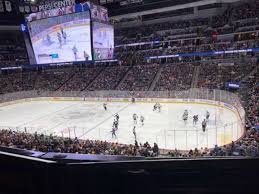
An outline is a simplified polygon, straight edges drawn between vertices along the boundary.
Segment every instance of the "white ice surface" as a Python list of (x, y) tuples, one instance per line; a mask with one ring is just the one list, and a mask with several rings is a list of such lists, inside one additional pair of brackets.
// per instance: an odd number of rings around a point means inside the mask
[[(161, 103), (162, 109), (161, 113), (152, 111), (153, 107), (153, 103), (137, 103), (133, 104), (124, 102), (110, 102), (107, 106), (109, 111), (104, 111), (102, 102), (64, 101), (34, 101), (30, 102), (25, 102), (6, 106), (0, 108), (0, 127), (9, 127), (15, 130), (24, 130), (25, 126), (28, 132), (33, 133), (36, 131), (39, 133), (59, 135), (69, 137), (69, 130), (71, 138), (77, 137), (83, 139), (106, 140), (110, 142), (116, 142), (130, 144), (134, 144), (134, 136), (132, 132), (134, 126), (132, 116), (135, 112), (138, 116), (143, 115), (145, 119), (144, 126), (141, 126), (139, 119), (136, 126), (137, 138), (138, 142), (143, 143), (147, 141), (152, 145), (156, 141), (160, 148), (175, 149), (173, 148), (184, 149), (207, 147), (214, 147), (215, 144), (222, 145), (237, 139), (241, 136), (241, 129), (237, 123), (238, 118), (232, 111), (219, 107), (209, 105), (195, 104), (187, 104)], [(117, 132), (117, 139), (112, 139), (111, 130), (114, 118), (113, 114), (118, 113), (120, 117), (119, 124), (119, 128)], [(205, 117), (206, 110), (210, 111), (210, 119), (208, 123), (208, 130), (202, 133), (201, 122)], [(186, 108), (189, 112), (189, 117), (188, 122), (186, 126), (182, 120), (182, 114)], [(195, 127), (192, 122), (192, 116), (197, 113), (199, 116), (199, 123)]]

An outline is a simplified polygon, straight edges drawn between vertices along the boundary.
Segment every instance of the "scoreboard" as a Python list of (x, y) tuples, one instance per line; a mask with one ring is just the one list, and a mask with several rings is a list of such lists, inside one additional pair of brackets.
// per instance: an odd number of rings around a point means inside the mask
[[(108, 12), (106, 8), (87, 2), (69, 6), (32, 13), (25, 16), (26, 22), (22, 26), (25, 33), (25, 39), (28, 55), (30, 60), (30, 64), (44, 64), (53, 63), (76, 62), (103, 60), (113, 59), (114, 41), (114, 33), (113, 26), (109, 24), (108, 17)], [(24, 27), (28, 29), (24, 30)]]

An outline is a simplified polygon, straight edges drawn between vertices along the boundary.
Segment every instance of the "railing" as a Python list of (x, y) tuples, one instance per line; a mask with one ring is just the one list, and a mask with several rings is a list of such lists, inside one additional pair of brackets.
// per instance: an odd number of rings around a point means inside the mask
[[(208, 147), (209, 148), (219, 145), (219, 146), (227, 144), (237, 140), (244, 134), (245, 112), (237, 95), (229, 92), (220, 90), (198, 89), (192, 89), (184, 91), (105, 91), (71, 91), (67, 92), (61, 91), (30, 91), (18, 92), (0, 95), (0, 101), (2, 106), (8, 104), (17, 103), (21, 99), (26, 101), (30, 101), (36, 98), (47, 97), (51, 97), (57, 100), (64, 98), (78, 99), (83, 101), (89, 99), (98, 101), (99, 100), (112, 100), (129, 101), (132, 97), (136, 98), (136, 101), (142, 101), (157, 102), (155, 101), (166, 102), (171, 101), (185, 103), (198, 103), (209, 104), (215, 106), (219, 106), (230, 110), (235, 113), (236, 119), (229, 122), (220, 122), (221, 117), (221, 113), (216, 111), (214, 122), (205, 132), (202, 132), (201, 127), (192, 126), (185, 129), (178, 129), (168, 122), (166, 129), (163, 129), (155, 133), (150, 132), (143, 141), (157, 142), (160, 148), (171, 149), (175, 148), (185, 150), (196, 148)], [(55, 133), (42, 127), (18, 126), (2, 126), (1, 127), (16, 131), (25, 131), (30, 133), (39, 132), (47, 135), (51, 134), (73, 138), (77, 137), (85, 139), (93, 136), (88, 134), (88, 130), (77, 126), (68, 126), (62, 131)], [(97, 130), (95, 139), (103, 140), (107, 140), (108, 132), (98, 129)], [(123, 141), (119, 143), (124, 143), (127, 141)]]

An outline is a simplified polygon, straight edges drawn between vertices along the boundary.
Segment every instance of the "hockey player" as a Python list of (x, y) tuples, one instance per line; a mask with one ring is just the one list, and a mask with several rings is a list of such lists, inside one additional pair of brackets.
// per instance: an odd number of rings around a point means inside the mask
[(137, 119), (138, 117), (136, 113), (134, 113), (133, 116), (133, 120), (134, 124), (137, 124)]
[(117, 112), (115, 115), (115, 119), (116, 119), (118, 123), (119, 120), (119, 116)]
[(62, 35), (64, 34), (64, 30), (62, 26), (60, 26), (60, 30)]
[(140, 121), (143, 127), (144, 123), (144, 118), (141, 114), (140, 119)]
[(153, 108), (153, 111), (156, 111), (157, 109), (157, 103), (156, 103)]
[(196, 125), (198, 121), (198, 115), (194, 115), (193, 118), (193, 124)]
[(48, 46), (49, 45), (51, 44), (51, 38), (49, 34), (47, 34), (46, 38)]
[(157, 103), (157, 108), (160, 113), (161, 111), (161, 104), (159, 103)]
[(206, 112), (206, 119), (208, 122), (210, 115), (210, 114), (207, 110)]
[(100, 50), (96, 48), (95, 51), (94, 55), (95, 53), (95, 58), (96, 60), (100, 60), (101, 58), (101, 51), (98, 51)]
[(84, 51), (84, 55), (85, 61), (88, 61), (89, 57), (89, 56), (86, 51)]
[(64, 40), (64, 44), (66, 44), (67, 39), (67, 35), (65, 31), (64, 33), (63, 31), (62, 36)]
[(136, 141), (137, 141), (136, 134), (136, 126), (134, 126), (133, 129), (133, 133), (135, 140)]
[(111, 133), (112, 131), (112, 139), (113, 137), (117, 138), (116, 133), (116, 129), (117, 128), (113, 127)]
[(57, 36), (59, 44), (59, 47), (61, 50), (62, 46), (62, 42), (61, 33), (59, 32), (58, 31)]
[(74, 47), (72, 48), (73, 54), (74, 52), (75, 62), (77, 59), (77, 54), (78, 50), (74, 44)]
[(118, 128), (118, 126), (119, 122), (115, 119), (113, 123), (113, 128), (114, 126), (117, 130)]
[(107, 111), (107, 103), (103, 103), (104, 110)]
[(202, 122), (202, 128), (203, 132), (205, 132), (207, 123), (206, 122), (205, 118)]
[(189, 111), (185, 110), (182, 117), (185, 124), (187, 123), (188, 117), (188, 112)]
[(184, 114), (183, 116), (183, 120), (185, 124), (187, 124), (188, 116)]

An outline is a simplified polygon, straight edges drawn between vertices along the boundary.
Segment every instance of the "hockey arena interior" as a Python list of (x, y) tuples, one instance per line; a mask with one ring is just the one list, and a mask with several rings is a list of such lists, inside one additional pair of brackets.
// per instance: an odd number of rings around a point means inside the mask
[[(0, 0), (0, 174), (1, 184), (0, 193), (82, 193), (87, 192), (82, 188), (83, 180), (87, 180), (89, 192), (98, 193), (165, 193), (247, 193), (254, 192), (253, 182), (258, 180), (259, 134), (259, 37), (259, 0), (95, 0), (91, 1), (77, 0)], [(35, 181), (41, 173), (39, 181)], [(129, 184), (136, 184), (134, 188)]]

